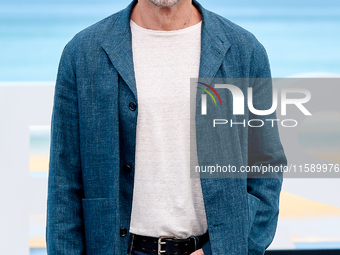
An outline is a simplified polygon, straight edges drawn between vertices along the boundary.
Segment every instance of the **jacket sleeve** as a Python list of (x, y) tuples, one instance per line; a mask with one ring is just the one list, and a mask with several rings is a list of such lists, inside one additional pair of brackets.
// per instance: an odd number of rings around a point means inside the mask
[(69, 43), (65, 48), (62, 55), (59, 66), (55, 90), (51, 129), (51, 138), (50, 159), (48, 185), (47, 218), (47, 227), (46, 231), (47, 251), (49, 255), (57, 254), (62, 255), (85, 254), (82, 209), (83, 188), (81, 171), (79, 135), (79, 119), (77, 90), (73, 50)]
[[(279, 209), (279, 199), (282, 183), (282, 172), (267, 173), (263, 174), (261, 173), (248, 175), (247, 184), (249, 212), (248, 254), (253, 255), (262, 255), (273, 240), (275, 233), (277, 224)], [(265, 123), (263, 127), (249, 127), (248, 136), (248, 166), (263, 166), (282, 167), (287, 164), (285, 155), (280, 140), (276, 121), (271, 122), (265, 121), (269, 119), (276, 119), (276, 113), (264, 116), (255, 115), (250, 112), (249, 119), (262, 119)], [(260, 43), (253, 53), (251, 67), (251, 77), (255, 77), (253, 84), (253, 104), (255, 109), (260, 110), (266, 110), (271, 108), (272, 104), (272, 95), (273, 93), (269, 63), (267, 55), (263, 47)]]

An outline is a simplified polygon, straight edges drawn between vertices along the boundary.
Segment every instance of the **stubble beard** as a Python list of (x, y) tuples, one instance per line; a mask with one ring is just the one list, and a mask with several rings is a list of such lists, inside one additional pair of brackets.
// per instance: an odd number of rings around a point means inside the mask
[(173, 6), (181, 0), (149, 0), (149, 2), (150, 2), (158, 7), (171, 7)]

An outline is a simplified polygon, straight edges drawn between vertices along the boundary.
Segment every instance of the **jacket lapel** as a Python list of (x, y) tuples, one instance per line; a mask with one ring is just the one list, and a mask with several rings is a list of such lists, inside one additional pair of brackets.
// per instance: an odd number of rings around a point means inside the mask
[(193, 0), (193, 5), (199, 10), (202, 15), (202, 23), (201, 46), (201, 54), (200, 65), (199, 78), (214, 78), (224, 59), (226, 54), (229, 49), (231, 45), (226, 36), (226, 33), (223, 33), (224, 29), (220, 25), (220, 21), (216, 19), (216, 16), (212, 15), (212, 13), (202, 7), (197, 1)]
[[(202, 15), (201, 47), (201, 53), (199, 73), (199, 78), (204, 80), (204, 82), (210, 84), (215, 77), (218, 71), (221, 66), (226, 54), (231, 46), (231, 44), (227, 38), (227, 34), (224, 30), (224, 28), (220, 25), (220, 21), (209, 11), (205, 9), (195, 0), (193, 0), (193, 5), (199, 10)], [(200, 108), (201, 102), (201, 95), (205, 92), (201, 90), (197, 90), (196, 99), (196, 110), (198, 113)], [(198, 127), (201, 123), (197, 123)]]
[(117, 17), (114, 24), (107, 28), (107, 35), (103, 41), (101, 45), (107, 54), (110, 60), (116, 69), (119, 74), (129, 87), (137, 99), (137, 93), (133, 61), (132, 48), (132, 39), (130, 25), (130, 16), (133, 8), (138, 1), (134, 0), (129, 6), (117, 14), (116, 13)]

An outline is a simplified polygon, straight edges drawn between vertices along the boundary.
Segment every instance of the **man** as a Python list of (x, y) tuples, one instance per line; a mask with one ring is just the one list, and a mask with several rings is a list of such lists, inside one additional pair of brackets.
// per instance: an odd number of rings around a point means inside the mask
[[(281, 173), (265, 176), (270, 178), (247, 178), (246, 174), (238, 178), (190, 178), (189, 168), (190, 112), (189, 94), (190, 78), (256, 78), (241, 88), (244, 92), (248, 85), (253, 87), (254, 106), (258, 109), (270, 109), (272, 86), (259, 78), (270, 78), (270, 71), (268, 61), (264, 48), (251, 34), (227, 20), (206, 10), (197, 1), (185, 0), (140, 0), (131, 3), (126, 9), (107, 18), (77, 34), (65, 48), (60, 63), (56, 87), (52, 124), (51, 151), (49, 179), (47, 225), (47, 254), (138, 254), (192, 254), (196, 255), (223, 254), (263, 254), (273, 239), (277, 222), (279, 195), (282, 182)], [(197, 100), (195, 121), (197, 134), (197, 153), (199, 165), (207, 162), (238, 167), (267, 165), (282, 166), (287, 164), (275, 125), (258, 128), (239, 127), (207, 133), (212, 117), (203, 118), (200, 114), (199, 100)], [(222, 101), (231, 106), (227, 95), (222, 93)], [(275, 113), (261, 118), (275, 119)], [(253, 114), (247, 112), (246, 117), (251, 118)], [(201, 92), (197, 91), (198, 99)]]

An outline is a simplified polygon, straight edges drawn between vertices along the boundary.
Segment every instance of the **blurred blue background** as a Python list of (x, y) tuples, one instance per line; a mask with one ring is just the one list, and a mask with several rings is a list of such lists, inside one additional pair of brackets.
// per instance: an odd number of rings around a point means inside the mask
[[(227, 18), (254, 33), (267, 50), (271, 61), (273, 77), (281, 78), (301, 73), (319, 72), (340, 73), (340, 0), (287, 0), (281, 1), (259, 0), (201, 0), (201, 5)], [(51, 81), (55, 80), (58, 63), (62, 49), (75, 33), (101, 19), (125, 7), (131, 1), (93, 0), (61, 0), (57, 1), (47, 0), (0, 0), (0, 81)]]

